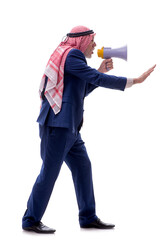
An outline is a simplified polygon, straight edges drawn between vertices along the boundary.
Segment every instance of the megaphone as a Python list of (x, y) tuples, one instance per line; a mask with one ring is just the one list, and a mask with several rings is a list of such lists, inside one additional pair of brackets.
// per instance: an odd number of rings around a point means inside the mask
[(127, 61), (127, 46), (127, 45), (120, 48), (113, 49), (109, 47), (102, 47), (102, 48), (97, 50), (98, 57), (100, 57), (104, 59), (108, 59), (113, 57), (120, 58)]

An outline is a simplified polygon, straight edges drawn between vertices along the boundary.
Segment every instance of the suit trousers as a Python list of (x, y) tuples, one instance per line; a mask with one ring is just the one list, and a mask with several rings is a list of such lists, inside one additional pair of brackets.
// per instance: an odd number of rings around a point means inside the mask
[(46, 209), (48, 203), (56, 180), (59, 174), (63, 162), (64, 160), (71, 171), (76, 194), (79, 211), (79, 222), (81, 227), (92, 222), (97, 218), (95, 211), (95, 203), (93, 185), (92, 180), (92, 176), (91, 163), (89, 158), (83, 141), (82, 141), (80, 133), (77, 130), (77, 133), (72, 133), (70, 129), (66, 128), (55, 127), (51, 127), (44, 125), (39, 125), (40, 130), (41, 146), (41, 151), (42, 165), (40, 173), (36, 180), (27, 204), (27, 209), (23, 217), (22, 222), (22, 227), (29, 227), (39, 222), (41, 219)]

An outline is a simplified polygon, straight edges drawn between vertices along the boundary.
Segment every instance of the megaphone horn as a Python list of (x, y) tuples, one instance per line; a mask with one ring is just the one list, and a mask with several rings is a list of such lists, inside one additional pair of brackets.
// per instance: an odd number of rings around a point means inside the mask
[(102, 47), (102, 48), (97, 50), (98, 57), (100, 57), (104, 59), (108, 59), (113, 57), (120, 58), (127, 61), (127, 46), (127, 45), (120, 48), (113, 49), (108, 47)]

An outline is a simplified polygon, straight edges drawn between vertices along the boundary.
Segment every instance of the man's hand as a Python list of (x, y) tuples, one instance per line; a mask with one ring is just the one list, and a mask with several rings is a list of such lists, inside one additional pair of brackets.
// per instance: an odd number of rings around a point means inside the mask
[(98, 70), (99, 72), (104, 73), (105, 73), (111, 70), (112, 68), (113, 70), (113, 62), (111, 58), (109, 59), (107, 59), (103, 60)]
[(144, 82), (147, 77), (153, 72), (155, 67), (156, 67), (156, 63), (155, 65), (142, 74), (140, 77), (136, 78), (133, 79), (133, 84), (141, 83)]

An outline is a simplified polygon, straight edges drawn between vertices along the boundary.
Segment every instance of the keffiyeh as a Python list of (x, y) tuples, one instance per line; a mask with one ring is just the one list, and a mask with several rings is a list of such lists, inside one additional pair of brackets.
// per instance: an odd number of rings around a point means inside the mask
[[(47, 75), (48, 79), (44, 94), (48, 101), (55, 114), (59, 113), (61, 109), (63, 93), (64, 85), (64, 67), (66, 58), (70, 50), (74, 48), (81, 50), (84, 53), (92, 39), (94, 34), (89, 34), (91, 35), (77, 37), (73, 38), (69, 37), (64, 41), (60, 43), (60, 44), (55, 50), (51, 56), (46, 66), (43, 77), (42, 78), (39, 90), (40, 96), (40, 98), (44, 87), (45, 79)], [(77, 33), (82, 32), (90, 30), (89, 29), (83, 26), (78, 26), (74, 28), (73, 28), (70, 33)]]

